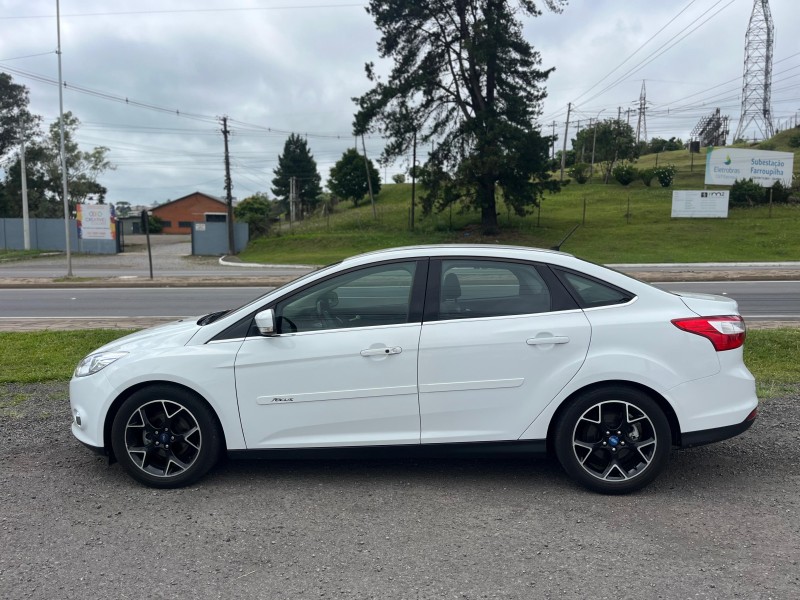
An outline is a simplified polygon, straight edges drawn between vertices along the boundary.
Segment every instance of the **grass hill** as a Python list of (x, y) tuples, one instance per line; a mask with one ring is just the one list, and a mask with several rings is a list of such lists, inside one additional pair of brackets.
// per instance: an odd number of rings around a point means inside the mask
[[(583, 185), (570, 181), (560, 193), (546, 196), (540, 207), (524, 217), (515, 216), (500, 200), (498, 208), (502, 230), (498, 236), (485, 237), (480, 234), (478, 212), (463, 212), (458, 208), (423, 216), (418, 203), (414, 231), (409, 228), (411, 184), (384, 184), (376, 200), (376, 217), (368, 200), (355, 208), (350, 202), (339, 204), (330, 216), (312, 216), (290, 228), (284, 224), (269, 237), (254, 240), (241, 255), (242, 260), (256, 262), (326, 264), (353, 254), (387, 247), (431, 243), (505, 243), (548, 248), (558, 243), (575, 225), (581, 225), (561, 249), (596, 262), (609, 263), (651, 262), (770, 261), (800, 260), (800, 204), (731, 209), (727, 219), (671, 219), (672, 189), (704, 189), (705, 151), (692, 155), (685, 150), (642, 156), (636, 165), (639, 169), (670, 164), (677, 169), (673, 186), (664, 190), (655, 179), (649, 188), (638, 180), (626, 188), (616, 183), (602, 184), (596, 169), (594, 181)], [(762, 149), (790, 151), (789, 138), (799, 132), (795, 128), (761, 144)]]

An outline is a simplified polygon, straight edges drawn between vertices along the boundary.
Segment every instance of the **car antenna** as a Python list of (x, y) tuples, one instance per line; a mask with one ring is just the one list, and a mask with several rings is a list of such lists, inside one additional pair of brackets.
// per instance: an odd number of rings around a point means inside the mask
[(556, 251), (560, 251), (561, 247), (572, 235), (580, 226), (582, 224), (578, 223), (559, 243), (549, 249)]

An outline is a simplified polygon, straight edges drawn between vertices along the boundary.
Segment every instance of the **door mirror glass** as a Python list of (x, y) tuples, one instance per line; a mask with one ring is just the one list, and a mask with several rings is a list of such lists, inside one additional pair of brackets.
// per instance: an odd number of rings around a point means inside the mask
[(267, 309), (255, 315), (255, 323), (261, 336), (272, 336), (276, 335), (275, 321), (275, 317), (273, 309)]

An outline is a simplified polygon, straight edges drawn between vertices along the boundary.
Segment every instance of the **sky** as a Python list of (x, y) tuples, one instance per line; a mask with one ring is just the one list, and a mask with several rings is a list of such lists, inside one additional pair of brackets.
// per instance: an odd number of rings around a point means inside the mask
[[(43, 116), (45, 128), (59, 115), (57, 26), (60, 21), (64, 107), (82, 122), (77, 139), (84, 150), (105, 145), (115, 169), (100, 176), (110, 202), (127, 201), (134, 205), (153, 205), (198, 191), (224, 197), (222, 115), (229, 119), (233, 195), (239, 200), (257, 192), (270, 192), (273, 171), (289, 132), (305, 135), (324, 181), (330, 168), (352, 145), (353, 98), (370, 89), (363, 64), (373, 60), (384, 73), (391, 67), (377, 56), (378, 32), (360, 0), (60, 0), (61, 21), (56, 20), (56, 0), (0, 0), (0, 68), (30, 90), (30, 111)], [(547, 92), (539, 122), (544, 132), (564, 138), (568, 103), (572, 104), (568, 139), (593, 119), (621, 116), (637, 128), (640, 92), (646, 87), (646, 136), (688, 140), (696, 123), (719, 107), (730, 119), (731, 135), (736, 130), (740, 114), (745, 38), (753, 0), (571, 0), (559, 15), (545, 10), (541, 17), (524, 19), (524, 35), (540, 54), (543, 68), (556, 68), (545, 85)], [(800, 110), (800, 9), (796, 0), (770, 0), (775, 29), (772, 98), (773, 122), (781, 129), (794, 124)], [(378, 134), (363, 141), (369, 158), (377, 159), (384, 143)], [(384, 179), (408, 169), (408, 160), (380, 168)]]

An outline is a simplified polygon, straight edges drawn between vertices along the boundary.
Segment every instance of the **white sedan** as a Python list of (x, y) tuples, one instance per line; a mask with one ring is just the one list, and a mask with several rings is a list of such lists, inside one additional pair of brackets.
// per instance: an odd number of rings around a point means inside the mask
[(156, 488), (189, 485), (209, 471), (224, 451), (231, 456), (339, 455), (359, 450), (373, 456), (385, 453), (554, 452), (568, 474), (585, 486), (604, 493), (626, 493), (643, 487), (665, 468), (672, 447), (687, 447), (722, 440), (744, 432), (755, 420), (758, 402), (753, 378), (742, 360), (745, 326), (733, 299), (665, 292), (617, 272), (562, 253), (516, 247), (458, 245), (399, 248), (360, 255), (309, 274), (242, 307), (141, 331), (102, 347), (80, 361), (70, 385), (73, 435), (86, 445), (115, 459), (136, 480)]

